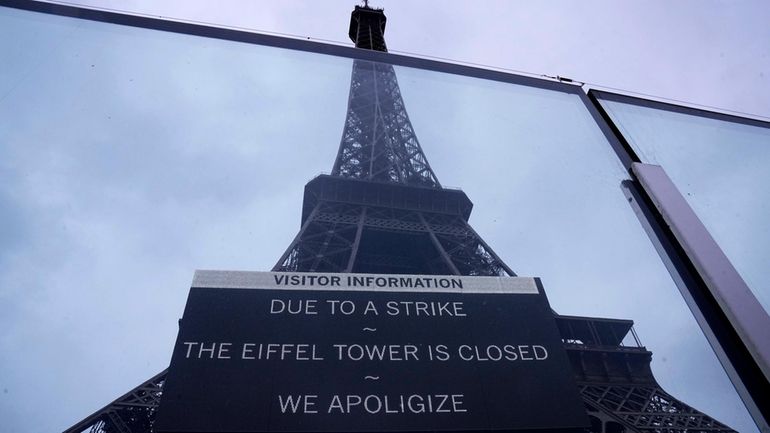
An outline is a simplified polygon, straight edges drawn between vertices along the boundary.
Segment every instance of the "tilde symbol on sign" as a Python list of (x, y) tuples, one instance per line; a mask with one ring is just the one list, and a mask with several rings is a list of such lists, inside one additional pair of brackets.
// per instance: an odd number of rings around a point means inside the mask
[[(379, 376), (368, 376), (368, 375), (363, 378), (366, 380), (379, 380)], [(374, 328), (364, 327), (365, 328), (361, 328), (365, 331), (372, 332), (374, 332), (378, 329)]]

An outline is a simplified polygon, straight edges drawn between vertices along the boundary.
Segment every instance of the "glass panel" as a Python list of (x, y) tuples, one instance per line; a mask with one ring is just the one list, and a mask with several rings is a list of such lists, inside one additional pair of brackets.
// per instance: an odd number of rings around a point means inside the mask
[[(304, 183), (315, 174), (332, 168), (346, 115), (352, 60), (348, 59), (56, 17), (0, 8), (0, 64), (11, 65), (0, 78), (1, 221), (4, 228), (0, 256), (0, 363), (6, 402), (0, 406), (0, 417), (9, 430), (22, 432), (62, 430), (167, 366), (193, 269), (270, 270), (298, 231)], [(421, 145), (438, 178), (446, 185), (460, 185), (476, 205), (470, 224), (520, 276), (541, 276), (552, 307), (562, 315), (632, 319), (644, 346), (653, 352), (652, 370), (660, 386), (675, 397), (740, 431), (757, 431), (622, 194), (620, 183), (627, 175), (577, 95), (396, 66), (402, 96)], [(634, 356), (647, 354), (622, 324), (617, 326), (576, 318), (563, 321), (566, 344), (574, 350), (607, 348), (609, 335), (625, 339), (625, 352)], [(592, 342), (579, 329), (584, 326), (601, 326)]]
[(518, 275), (541, 276), (553, 308), (560, 314), (633, 319), (642, 343), (653, 352), (652, 370), (663, 388), (678, 398), (741, 431), (757, 431), (707, 343), (621, 192), (620, 183), (628, 175), (576, 96), (537, 89), (416, 70), (398, 68), (399, 80), (410, 114), (425, 151), (443, 184), (460, 185), (476, 205), (470, 222)]
[(643, 162), (661, 165), (744, 279), (766, 311), (770, 311), (770, 275), (767, 271), (767, 264), (770, 259), (770, 157), (770, 126), (764, 127), (703, 117), (611, 100), (601, 100), (602, 104)]

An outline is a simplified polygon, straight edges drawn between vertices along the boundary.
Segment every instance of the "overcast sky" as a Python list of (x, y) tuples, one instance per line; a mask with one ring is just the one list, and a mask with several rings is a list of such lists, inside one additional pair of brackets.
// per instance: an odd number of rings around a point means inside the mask
[[(352, 60), (4, 10), (0, 14), (0, 216), (3, 229), (0, 240), (0, 429), (16, 432), (60, 431), (166, 367), (194, 269), (268, 270), (298, 230), (304, 182), (332, 167), (345, 116)], [(654, 352), (653, 372), (667, 391), (741, 431), (752, 431), (752, 424), (620, 190), (620, 181), (628, 176), (577, 98), (572, 95), (405, 68), (396, 68), (406, 106), (429, 161), (443, 184), (462, 187), (475, 203), (471, 224), (509, 265), (520, 274), (542, 277), (552, 305), (559, 313), (633, 319), (644, 344)], [(389, 20), (386, 36), (390, 49), (571, 78), (758, 114), (770, 115), (767, 77), (770, 8), (764, 4), (670, 2), (522, 5), (505, 2), (469, 7), (466, 2), (383, 2)], [(352, 2), (292, 2), (162, 2), (99, 1), (101, 6), (345, 42)]]
[[(709, 0), (655, 1), (559, 0), (541, 1), (379, 0), (370, 4), (386, 9), (388, 20), (386, 35), (390, 51), (413, 53), (545, 75), (567, 77), (584, 82), (667, 98), (770, 117), (770, 23), (770, 3), (766, 1), (723, 1)], [(349, 14), (345, 13), (355, 2), (344, 0), (302, 1), (272, 1), (227, 0), (215, 3), (185, 0), (77, 0), (72, 2), (175, 18), (186, 19), (346, 43)]]

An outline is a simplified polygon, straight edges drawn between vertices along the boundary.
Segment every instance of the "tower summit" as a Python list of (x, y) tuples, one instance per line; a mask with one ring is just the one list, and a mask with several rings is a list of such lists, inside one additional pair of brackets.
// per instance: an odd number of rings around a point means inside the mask
[[(464, 192), (443, 188), (424, 154), (406, 110), (393, 65), (363, 60), (353, 60), (347, 111), (342, 137), (331, 175), (319, 175), (305, 186), (300, 230), (272, 269), (277, 272), (304, 272), (492, 276), (516, 276), (468, 223), (473, 204)], [(591, 421), (591, 432), (727, 432), (731, 429), (668, 395), (656, 381), (650, 368), (652, 353), (638, 343), (631, 346), (623, 345), (625, 336), (634, 336), (632, 321), (555, 315), (555, 320), (585, 407)], [(66, 432), (82, 431), (136, 433), (153, 431), (157, 408), (163, 394), (166, 375), (165, 370), (70, 428)], [(384, 36), (386, 18), (383, 11), (364, 5), (353, 9), (348, 33), (357, 48), (387, 52)]]
[(384, 38), (386, 19), (383, 9), (376, 9), (368, 7), (368, 2), (363, 6), (355, 6), (354, 10), (351, 14), (351, 18), (349, 30), (349, 36), (357, 48), (386, 52), (387, 50)]

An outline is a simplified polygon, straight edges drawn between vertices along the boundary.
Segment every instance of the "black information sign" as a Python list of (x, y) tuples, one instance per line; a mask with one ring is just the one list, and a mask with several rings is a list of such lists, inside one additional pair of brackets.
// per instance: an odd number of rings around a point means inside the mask
[(370, 275), (362, 274), (308, 274), (199, 271), (189, 294), (155, 426), (158, 432), (299, 432), (541, 430), (569, 430), (587, 426), (587, 420), (548, 302), (536, 279), (517, 278)]

